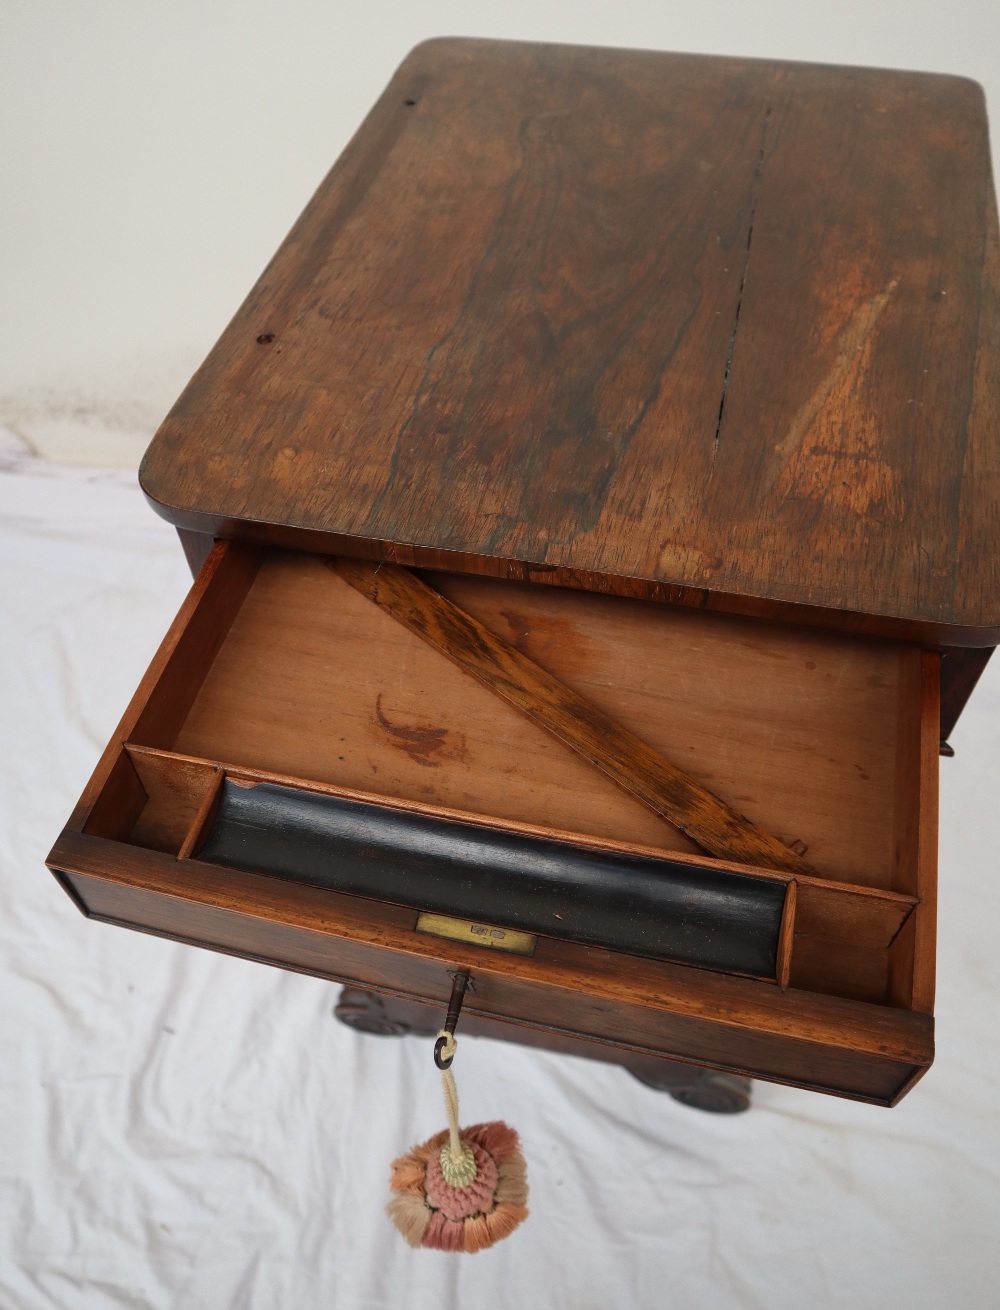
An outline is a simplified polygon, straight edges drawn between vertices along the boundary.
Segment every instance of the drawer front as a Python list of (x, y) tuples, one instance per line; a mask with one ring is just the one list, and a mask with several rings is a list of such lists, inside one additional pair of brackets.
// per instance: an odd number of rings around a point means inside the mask
[(88, 917), (345, 983), (446, 1008), (454, 968), (468, 969), (474, 985), (462, 1011), (541, 1032), (590, 1039), (620, 1050), (680, 1059), (883, 1105), (893, 1104), (921, 1075), (933, 1059), (933, 1020), (927, 1015), (778, 989), (750, 980), (639, 961), (598, 950), (542, 951), (530, 960), (509, 960), (483, 949), (436, 941), (415, 932), (415, 916), (397, 907), (369, 905), (356, 898), (252, 875), (234, 874), (192, 861), (180, 878), (173, 860), (158, 853), (124, 857), (117, 844), (85, 836), (61, 839), (51, 858), (76, 870), (60, 874)]

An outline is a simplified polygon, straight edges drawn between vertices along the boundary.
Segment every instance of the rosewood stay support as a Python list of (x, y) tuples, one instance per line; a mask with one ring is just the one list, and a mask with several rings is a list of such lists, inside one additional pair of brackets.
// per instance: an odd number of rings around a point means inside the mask
[(710, 854), (792, 872), (813, 873), (801, 856), (745, 818), (566, 685), (405, 569), (390, 565), (374, 565), (348, 560), (330, 562), (341, 577), (455, 664), (555, 736)]

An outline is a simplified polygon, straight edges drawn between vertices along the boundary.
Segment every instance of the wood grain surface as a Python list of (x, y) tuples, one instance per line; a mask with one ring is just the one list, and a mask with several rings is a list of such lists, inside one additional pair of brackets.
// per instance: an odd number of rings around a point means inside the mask
[(342, 578), (478, 681), (548, 731), (711, 855), (793, 872), (812, 873), (810, 866), (793, 850), (743, 816), (593, 704), (407, 570), (391, 564), (375, 565), (350, 559), (330, 562)]
[(441, 568), (541, 580), (554, 571), (567, 584), (966, 647), (1000, 641), (1000, 258), (982, 90), (966, 79), (891, 71), (471, 40), (429, 41), (409, 56), (158, 433), (140, 473), (154, 507), (183, 528)]

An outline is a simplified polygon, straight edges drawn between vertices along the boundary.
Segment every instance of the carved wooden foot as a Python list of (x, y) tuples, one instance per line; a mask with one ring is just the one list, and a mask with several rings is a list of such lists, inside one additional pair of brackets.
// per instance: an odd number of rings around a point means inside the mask
[(636, 1079), (654, 1090), (666, 1092), (675, 1100), (687, 1106), (708, 1112), (725, 1114), (742, 1113), (751, 1107), (752, 1081), (746, 1077), (667, 1060), (655, 1060), (636, 1067), (630, 1063), (625, 1066)]
[(415, 1021), (406, 1011), (406, 1005), (364, 990), (344, 987), (332, 1012), (336, 1019), (354, 1030), (371, 1035), (396, 1037), (414, 1033), (431, 1036), (435, 1031)]
[[(461, 1031), (620, 1064), (647, 1087), (667, 1093), (682, 1104), (713, 1113), (740, 1113), (750, 1108), (752, 1083), (748, 1078), (659, 1057), (619, 1054), (611, 1047), (581, 1039), (557, 1036), (474, 1016), (463, 1017)], [(339, 1021), (359, 1032), (380, 1036), (432, 1036), (443, 1026), (444, 1004), (439, 1010), (429, 1005), (382, 996), (359, 988), (344, 987), (332, 1013)]]

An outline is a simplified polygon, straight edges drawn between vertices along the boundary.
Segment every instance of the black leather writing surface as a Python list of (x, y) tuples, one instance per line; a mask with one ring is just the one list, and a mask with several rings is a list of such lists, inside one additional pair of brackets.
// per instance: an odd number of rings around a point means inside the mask
[(514, 834), (274, 784), (240, 786), (226, 779), (215, 823), (197, 859), (432, 911), (635, 954), (774, 979), (778, 938), (786, 888), (782, 881), (687, 865), (678, 861), (590, 850), (565, 842)]

